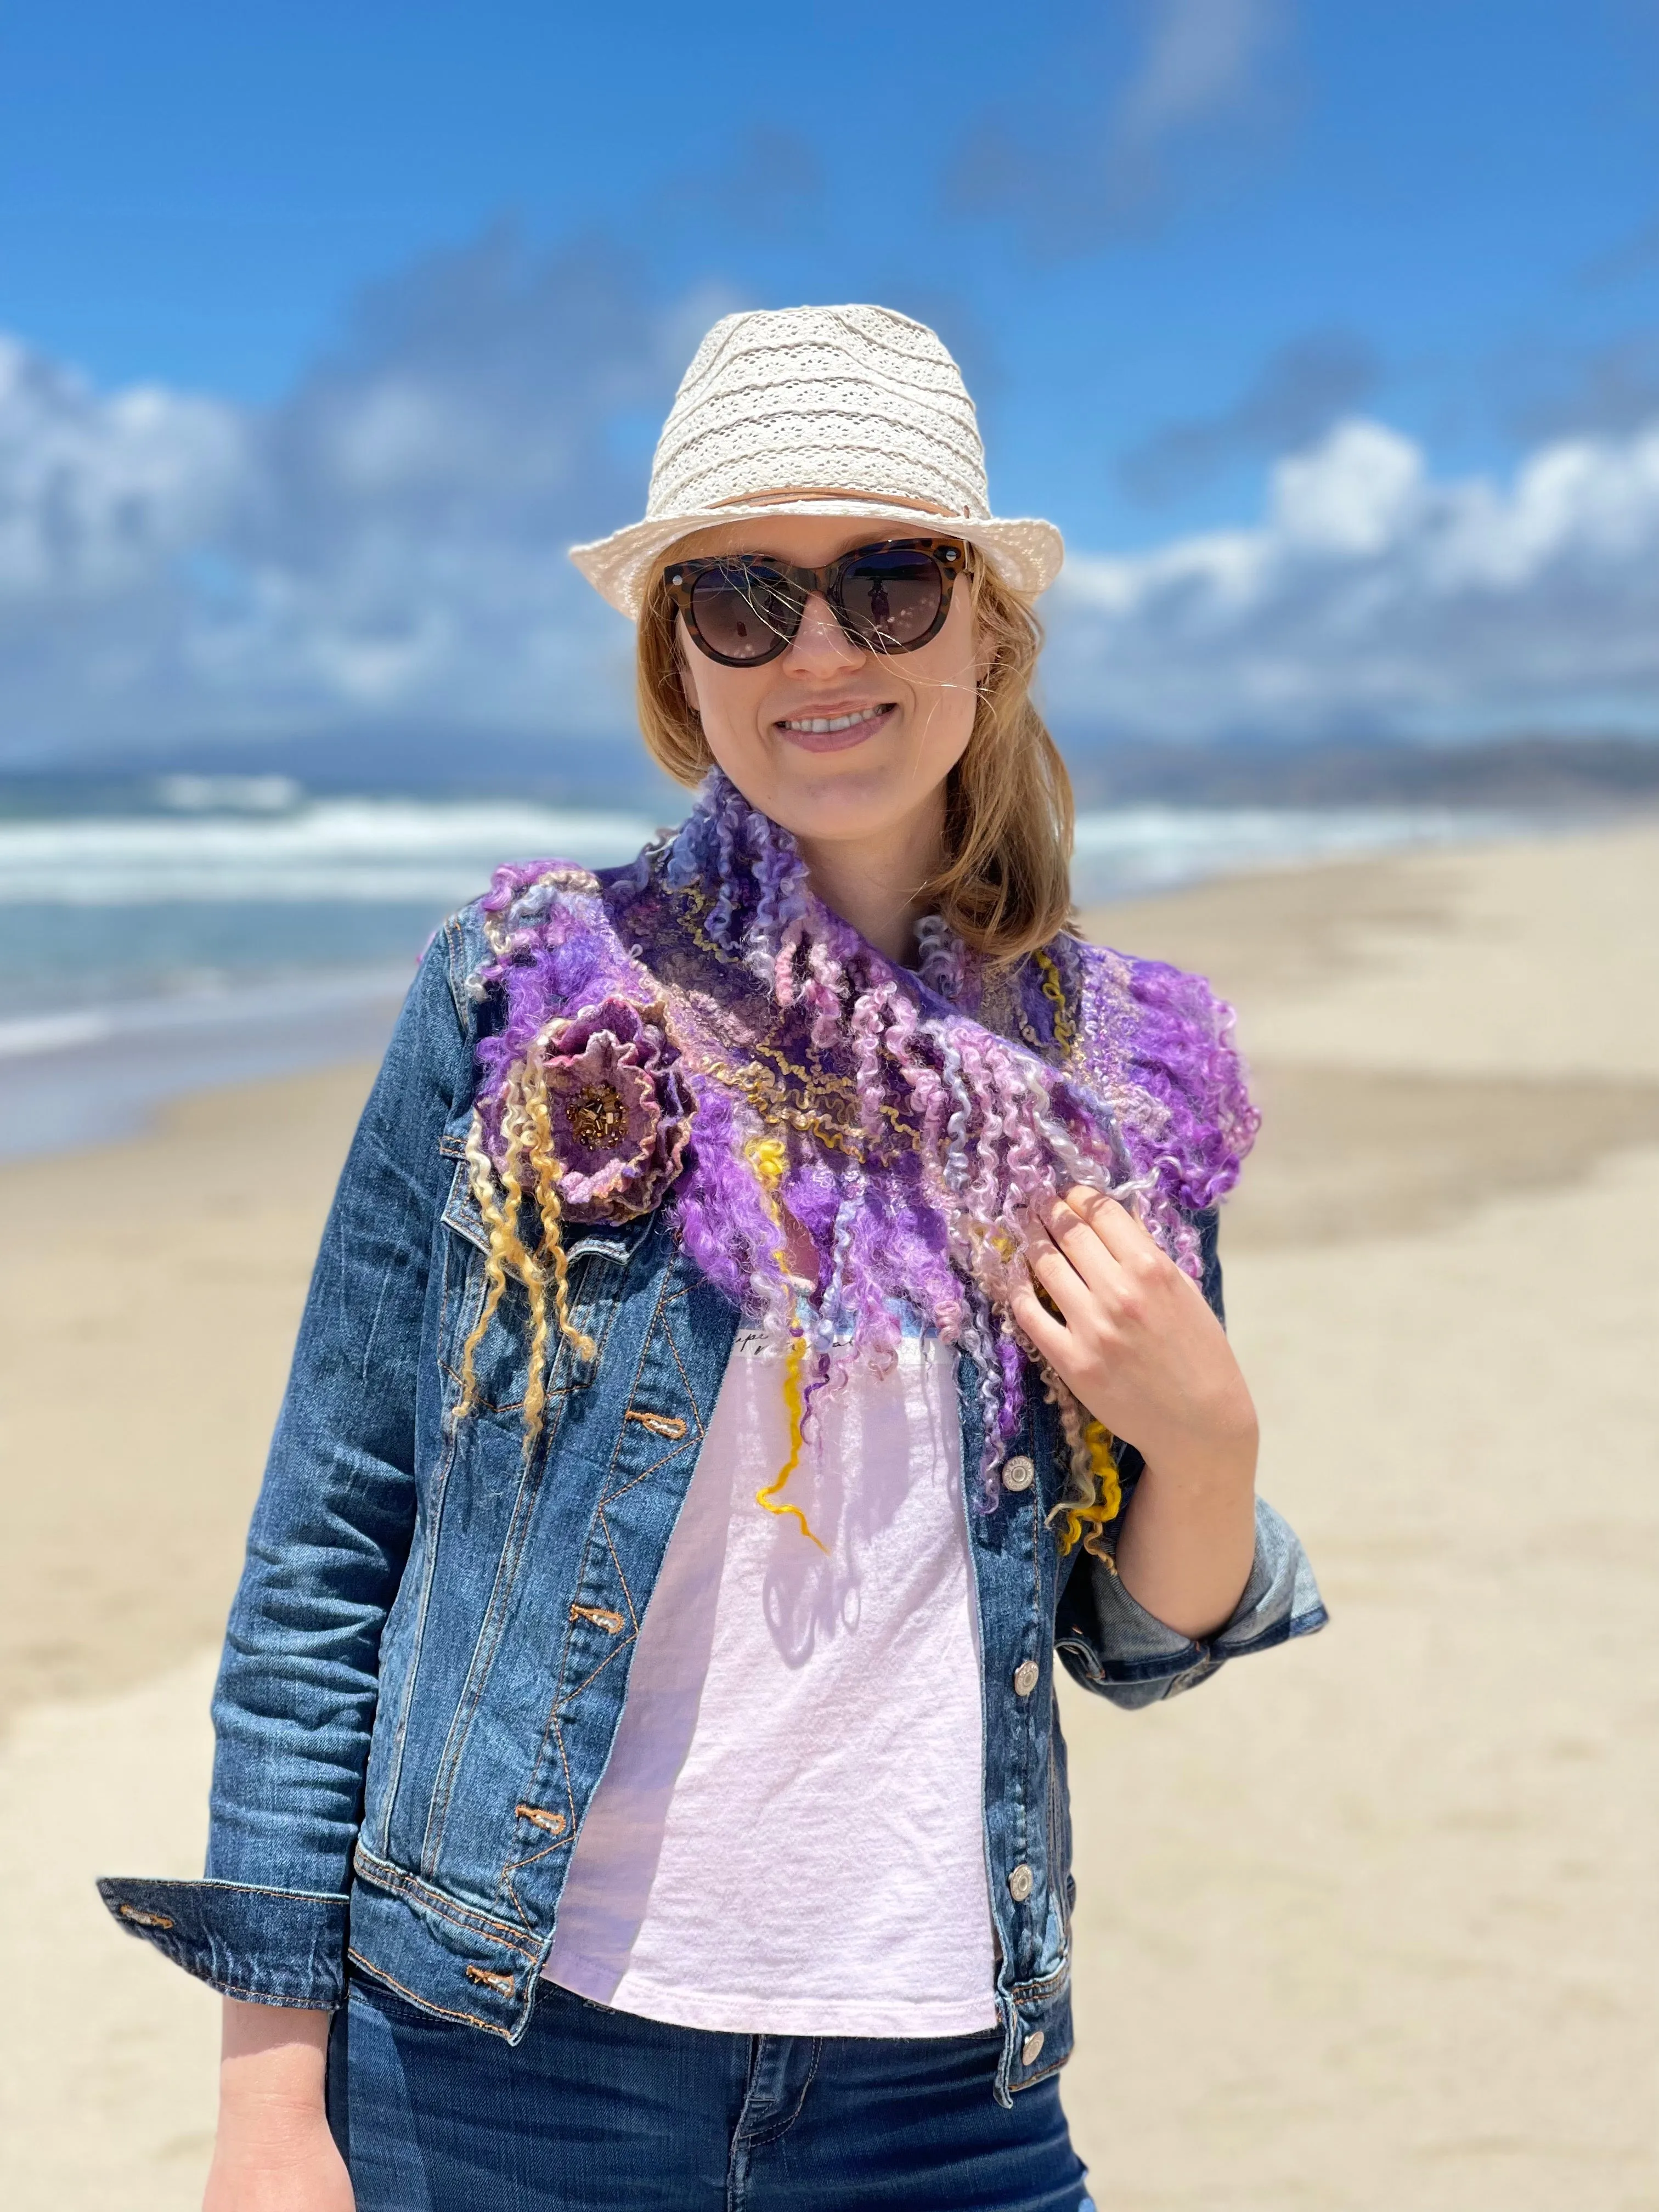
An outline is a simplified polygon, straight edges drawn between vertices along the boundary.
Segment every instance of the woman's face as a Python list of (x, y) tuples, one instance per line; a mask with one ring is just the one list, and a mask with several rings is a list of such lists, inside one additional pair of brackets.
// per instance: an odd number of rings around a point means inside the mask
[[(751, 804), (809, 845), (904, 842), (943, 827), (943, 783), (967, 746), (975, 716), (978, 646), (969, 590), (958, 586), (939, 632), (924, 646), (903, 654), (872, 653), (847, 636), (823, 597), (810, 599), (796, 636), (778, 658), (756, 668), (729, 667), (708, 659), (677, 616), (677, 635), (683, 683), (715, 762)], [(866, 519), (784, 516), (703, 532), (679, 549), (688, 558), (734, 553), (763, 555), (798, 567), (822, 568), (844, 551), (909, 532)], [(828, 731), (806, 726), (828, 721), (842, 726)]]

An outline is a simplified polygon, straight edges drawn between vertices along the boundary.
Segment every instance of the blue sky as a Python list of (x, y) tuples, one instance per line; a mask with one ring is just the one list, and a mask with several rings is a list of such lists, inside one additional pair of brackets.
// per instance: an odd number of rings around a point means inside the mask
[[(742, 11), (430, 4), (65, 4), (0, 24), (0, 329), (11, 343), (9, 396), (0, 397), (0, 507), (34, 517), (9, 562), (0, 520), (0, 755), (396, 715), (534, 723), (552, 687), (585, 726), (616, 723), (624, 642), (542, 554), (636, 508), (656, 420), (701, 325), (727, 307), (875, 296), (935, 321), (963, 359), (981, 403), (999, 508), (1053, 515), (1080, 557), (1053, 607), (1055, 719), (1133, 734), (1441, 734), (1512, 726), (1659, 726), (1659, 5), (1653, 0), (1120, 0), (1111, 5)], [(442, 465), (364, 490), (362, 426), (418, 386)]]

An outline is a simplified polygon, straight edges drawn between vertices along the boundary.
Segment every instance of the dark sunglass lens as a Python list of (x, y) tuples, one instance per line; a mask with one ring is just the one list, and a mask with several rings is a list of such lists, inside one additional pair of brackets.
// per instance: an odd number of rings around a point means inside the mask
[(842, 593), (848, 617), (857, 631), (875, 650), (901, 650), (924, 639), (939, 616), (945, 586), (939, 568), (929, 556), (921, 552), (882, 551), (865, 556), (847, 570)]
[(775, 652), (781, 639), (793, 634), (792, 612), (781, 580), (773, 571), (736, 564), (704, 572), (695, 582), (690, 598), (696, 632), (714, 652), (736, 663), (764, 659)]

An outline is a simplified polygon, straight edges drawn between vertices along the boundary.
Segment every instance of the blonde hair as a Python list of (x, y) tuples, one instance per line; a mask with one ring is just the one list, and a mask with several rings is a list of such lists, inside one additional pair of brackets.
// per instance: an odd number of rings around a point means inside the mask
[[(922, 893), (962, 942), (996, 963), (1012, 963), (1048, 944), (1073, 924), (1069, 869), (1075, 810), (1067, 769), (1030, 695), (1042, 632), (1030, 601), (1006, 585), (982, 554), (975, 552), (967, 579), (986, 672), (979, 682), (976, 713), (968, 745), (945, 781), (945, 861)], [(656, 568), (639, 620), (636, 672), (638, 715), (647, 748), (665, 771), (684, 786), (696, 787), (714, 762), (680, 681), (674, 606), (663, 576), (675, 553), (669, 548)]]

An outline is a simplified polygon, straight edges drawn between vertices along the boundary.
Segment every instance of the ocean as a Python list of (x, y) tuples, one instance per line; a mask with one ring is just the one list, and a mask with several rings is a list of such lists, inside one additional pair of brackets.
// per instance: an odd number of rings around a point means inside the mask
[[(0, 820), (0, 1157), (77, 1147), (130, 1133), (162, 1101), (194, 1090), (378, 1053), (422, 950), (444, 915), (478, 894), (501, 861), (553, 854), (598, 867), (629, 859), (658, 825), (646, 815), (495, 801), (468, 804), (384, 799), (306, 800), (289, 788), (242, 792), (230, 806), (198, 779), (171, 811)], [(1080, 815), (1073, 867), (1077, 896), (1084, 907), (1245, 870), (1507, 833), (1516, 817), (1446, 808), (1192, 809), (1145, 805)]]

